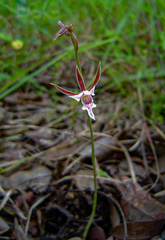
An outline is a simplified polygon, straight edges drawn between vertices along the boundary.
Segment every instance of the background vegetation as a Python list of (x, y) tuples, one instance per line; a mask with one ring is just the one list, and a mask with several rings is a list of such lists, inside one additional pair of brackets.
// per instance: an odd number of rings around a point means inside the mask
[[(0, 65), (1, 70), (0, 77), (0, 100), (9, 94), (16, 90), (32, 89), (38, 93), (45, 91), (49, 93), (51, 97), (55, 96), (55, 90), (48, 86), (47, 79), (57, 83), (61, 81), (61, 67), (65, 64), (65, 69), (70, 68), (74, 69), (75, 66), (73, 49), (70, 42), (70, 39), (66, 37), (55, 42), (52, 41), (55, 34), (59, 29), (56, 21), (60, 20), (65, 24), (73, 23), (75, 33), (79, 41), (82, 65), (85, 61), (90, 66), (95, 62), (95, 69), (99, 61), (101, 61), (102, 67), (102, 76), (100, 87), (97, 91), (108, 91), (117, 95), (125, 98), (125, 108), (129, 108), (135, 104), (138, 100), (138, 88), (142, 93), (146, 115), (154, 120), (159, 122), (163, 121), (165, 114), (165, 83), (164, 79), (165, 73), (165, 58), (164, 54), (165, 48), (165, 4), (164, 0), (140, 0), (136, 1), (124, 0), (93, 0), (89, 1), (85, 0), (76, 1), (72, 0), (34, 0), (0, 0), (0, 50), (1, 54)], [(74, 76), (64, 76), (64, 78)]]

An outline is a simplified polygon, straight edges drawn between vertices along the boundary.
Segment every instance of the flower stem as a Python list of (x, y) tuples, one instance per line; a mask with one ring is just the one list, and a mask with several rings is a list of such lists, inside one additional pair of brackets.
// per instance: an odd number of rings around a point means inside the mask
[(80, 64), (78, 52), (76, 48), (76, 45), (72, 32), (70, 32), (70, 36), (72, 41), (72, 43), (74, 47), (76, 59), (78, 68), (82, 76), (83, 79), (83, 77), (82, 72)]
[[(82, 240), (85, 240), (87, 235), (90, 228), (95, 215), (97, 203), (97, 187), (96, 170), (95, 158), (94, 143), (93, 130), (92, 126), (92, 122), (90, 116), (89, 116), (87, 111), (86, 111), (87, 113), (89, 125), (91, 138), (91, 141), (92, 157), (93, 172), (94, 178), (94, 192), (93, 203), (91, 215), (89, 220), (86, 226), (84, 231)], [(83, 77), (81, 68), (79, 58), (78, 52), (76, 48), (76, 45), (72, 32), (70, 32), (71, 39), (74, 47), (76, 59), (78, 68), (82, 76)]]
[(94, 142), (93, 131), (91, 119), (87, 111), (89, 125), (90, 129), (91, 139), (92, 157), (93, 172), (94, 176), (94, 192), (93, 203), (92, 212), (89, 220), (84, 231), (82, 240), (85, 240), (90, 227), (94, 218), (95, 212), (96, 212), (97, 200), (97, 187), (96, 170), (95, 157), (94, 146)]

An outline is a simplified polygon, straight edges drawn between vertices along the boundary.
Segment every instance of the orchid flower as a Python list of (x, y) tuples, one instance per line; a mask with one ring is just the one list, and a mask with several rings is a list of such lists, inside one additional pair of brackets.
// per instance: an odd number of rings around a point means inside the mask
[(73, 26), (72, 24), (68, 25), (64, 25), (61, 21), (58, 21), (58, 23), (61, 29), (55, 34), (54, 40), (55, 40), (60, 37), (64, 35), (70, 36), (70, 32), (72, 32), (73, 36), (76, 46), (76, 50), (78, 51), (78, 42), (76, 36), (73, 32)]
[(94, 93), (95, 87), (97, 84), (99, 80), (101, 73), (101, 68), (100, 63), (99, 63), (97, 71), (94, 82), (93, 83), (90, 88), (86, 90), (85, 86), (84, 81), (77, 66), (76, 67), (76, 76), (78, 84), (81, 90), (81, 92), (79, 93), (74, 93), (70, 91), (66, 90), (59, 86), (55, 84), (51, 83), (54, 86), (60, 91), (65, 94), (69, 96), (68, 97), (72, 98), (79, 102), (81, 98), (81, 101), (83, 105), (82, 110), (87, 110), (89, 116), (94, 120), (95, 120), (95, 117), (93, 113), (92, 108), (95, 108), (96, 106), (97, 105), (93, 103), (93, 98), (91, 97), (95, 95)]

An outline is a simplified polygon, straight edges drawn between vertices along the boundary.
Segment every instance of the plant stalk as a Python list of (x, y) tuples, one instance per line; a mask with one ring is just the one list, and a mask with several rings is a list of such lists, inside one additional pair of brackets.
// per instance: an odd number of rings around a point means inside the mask
[(76, 59), (78, 68), (82, 76), (83, 79), (82, 71), (81, 69), (80, 62), (78, 52), (76, 48), (76, 45), (72, 32), (70, 32), (70, 36), (72, 41), (73, 47), (74, 45), (75, 55)]
[[(90, 131), (91, 140), (92, 158), (93, 171), (94, 179), (94, 192), (93, 203), (91, 215), (89, 220), (86, 226), (84, 231), (82, 240), (85, 240), (87, 235), (90, 228), (95, 215), (97, 204), (97, 187), (96, 170), (95, 158), (94, 143), (93, 130), (92, 126), (92, 122), (90, 116), (89, 116), (87, 111), (86, 111), (87, 113), (89, 125)], [(83, 77), (81, 68), (79, 58), (78, 52), (76, 48), (75, 40), (74, 40), (72, 32), (70, 32), (71, 39), (74, 47), (76, 59), (78, 68), (82, 76)]]
[(94, 192), (93, 203), (91, 215), (87, 225), (86, 226), (84, 231), (82, 240), (85, 240), (91, 225), (95, 215), (97, 204), (97, 187), (96, 170), (95, 157), (94, 146), (94, 142), (93, 131), (91, 119), (87, 111), (89, 125), (90, 129), (91, 140), (92, 156), (93, 173), (94, 177)]

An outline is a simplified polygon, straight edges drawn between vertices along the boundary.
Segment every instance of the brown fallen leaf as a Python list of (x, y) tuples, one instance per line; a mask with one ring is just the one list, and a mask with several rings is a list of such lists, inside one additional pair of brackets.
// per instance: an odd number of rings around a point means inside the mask
[(46, 167), (44, 166), (40, 166), (38, 167), (28, 171), (20, 171), (13, 174), (8, 178), (10, 185), (11, 188), (15, 188), (20, 190), (20, 191), (24, 190), (28, 187), (30, 187), (34, 190), (36, 191), (39, 190), (40, 192), (44, 191), (47, 187), (50, 181), (52, 172)]
[(110, 219), (113, 227), (114, 227), (120, 224), (120, 217), (119, 213), (114, 205), (112, 205), (111, 210)]
[[(150, 239), (155, 236), (159, 234), (163, 229), (163, 228), (165, 225), (165, 220), (163, 219), (160, 220), (144, 221), (137, 222), (127, 223), (128, 236), (126, 238), (128, 240), (145, 240)], [(124, 234), (124, 224), (121, 224), (111, 229), (110, 233), (116, 238), (114, 239), (123, 239), (125, 238)]]
[(78, 188), (81, 189), (90, 189), (94, 190), (94, 183), (93, 176), (93, 172), (89, 170), (85, 170), (81, 169), (79, 170), (78, 170), (74, 177), (75, 182)]
[[(103, 137), (95, 141), (95, 157), (97, 158), (98, 162), (106, 156), (107, 156), (111, 153), (114, 146), (116, 142), (113, 138), (107, 137)], [(80, 155), (84, 155), (86, 159), (87, 158), (91, 158), (91, 146), (89, 143), (89, 145), (84, 148), (84, 149), (79, 152)]]
[(151, 196), (148, 192), (143, 189), (137, 184), (136, 183), (136, 188), (132, 185), (129, 186), (125, 192), (122, 197), (121, 203), (127, 220), (130, 221), (150, 220), (151, 219), (160, 219), (165, 218), (165, 205), (164, 205), (153, 198)]

